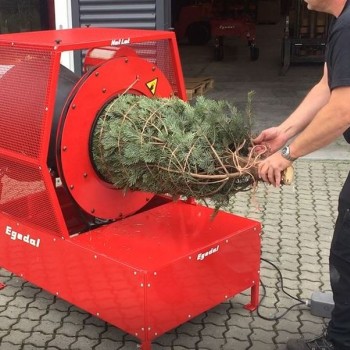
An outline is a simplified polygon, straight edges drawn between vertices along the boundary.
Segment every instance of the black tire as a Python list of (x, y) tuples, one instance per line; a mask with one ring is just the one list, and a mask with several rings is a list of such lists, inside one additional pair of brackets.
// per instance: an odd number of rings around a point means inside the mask
[(258, 60), (259, 56), (259, 48), (255, 46), (251, 46), (250, 49), (250, 57), (252, 61), (254, 61)]
[(285, 50), (284, 39), (281, 46), (281, 66), (285, 65), (284, 64), (285, 58)]
[(218, 47), (220, 48), (215, 48), (214, 51), (214, 57), (215, 61), (222, 61), (224, 57), (223, 47)]
[(204, 45), (208, 43), (211, 37), (209, 24), (204, 22), (195, 22), (190, 25), (187, 30), (187, 36), (190, 44), (193, 45)]
[(216, 37), (215, 39), (214, 56), (214, 60), (217, 61), (222, 61), (224, 57), (224, 50), (223, 37)]

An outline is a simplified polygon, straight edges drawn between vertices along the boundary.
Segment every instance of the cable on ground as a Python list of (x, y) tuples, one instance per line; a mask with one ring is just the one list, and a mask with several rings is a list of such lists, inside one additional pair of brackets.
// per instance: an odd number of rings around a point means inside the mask
[(292, 299), (297, 301), (299, 302), (295, 304), (290, 307), (282, 313), (281, 314), (270, 317), (268, 317), (261, 315), (259, 308), (266, 296), (266, 287), (260, 278), (260, 282), (263, 289), (263, 294), (261, 298), (260, 302), (257, 308), (257, 313), (259, 317), (265, 320), (271, 321), (275, 321), (278, 320), (286, 315), (289, 311), (298, 306), (303, 305), (307, 305), (307, 301), (301, 299), (290, 294), (286, 291), (285, 291), (283, 283), (283, 277), (281, 272), (277, 266), (273, 263), (267, 259), (261, 258), (261, 260), (269, 264), (274, 267), (278, 274), (282, 292)]

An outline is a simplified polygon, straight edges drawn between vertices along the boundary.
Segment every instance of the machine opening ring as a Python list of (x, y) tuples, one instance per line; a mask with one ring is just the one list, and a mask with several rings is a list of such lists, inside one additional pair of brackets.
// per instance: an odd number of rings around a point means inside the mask
[(107, 61), (89, 74), (71, 99), (61, 130), (62, 130), (58, 160), (59, 164), (58, 168), (60, 176), (73, 198), (82, 209), (91, 215), (103, 219), (117, 219), (131, 215), (147, 204), (154, 194), (135, 191), (128, 191), (120, 190), (103, 180), (96, 170), (91, 159), (91, 132), (99, 114), (107, 103), (117, 96), (125, 92), (152, 97), (152, 93), (147, 86), (147, 82), (158, 79), (157, 90), (155, 96), (160, 97), (172, 97), (173, 91), (170, 84), (162, 72), (149, 62), (144, 60), (137, 56), (119, 57)]

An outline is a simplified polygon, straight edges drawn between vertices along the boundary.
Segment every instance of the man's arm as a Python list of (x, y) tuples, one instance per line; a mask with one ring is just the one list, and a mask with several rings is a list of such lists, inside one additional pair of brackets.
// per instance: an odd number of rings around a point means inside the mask
[(324, 106), (300, 135), (294, 140), (290, 146), (292, 156), (297, 158), (304, 156), (329, 144), (342, 134), (350, 125), (350, 89), (349, 85), (344, 87), (339, 87), (333, 90), (330, 96), (329, 102)]
[[(325, 66), (323, 77), (319, 83), (313, 88), (293, 114), (283, 123), (278, 127), (290, 138), (300, 133), (290, 145), (290, 155), (294, 158), (298, 158), (306, 155), (329, 144), (342, 134), (350, 125), (350, 87), (339, 87), (330, 92), (328, 84), (327, 70)], [(281, 176), (281, 172), (291, 165), (291, 162), (285, 159), (278, 151), (271, 156), (262, 161), (259, 165), (259, 176), (265, 181), (276, 186), (280, 186)]]
[(268, 151), (270, 155), (274, 153), (286, 144), (285, 143), (303, 130), (308, 125), (318, 112), (328, 101), (330, 97), (330, 91), (328, 85), (328, 79), (327, 68), (325, 64), (324, 69), (324, 73), (322, 79), (310, 91), (301, 103), (291, 115), (282, 123), (279, 126), (270, 128), (262, 131), (253, 141), (255, 145), (264, 145)]
[(286, 135), (287, 140), (293, 137), (301, 132), (312, 121), (315, 116), (328, 102), (330, 98), (330, 92), (328, 84), (328, 76), (327, 67), (325, 63), (324, 68), (324, 72), (322, 77), (318, 84), (313, 87), (302, 102), (290, 116), (290, 117), (283, 122), (279, 127), (281, 131)]
[[(293, 158), (298, 158), (306, 155), (329, 144), (342, 134), (346, 129), (350, 127), (350, 86), (336, 88), (332, 92), (328, 102), (316, 115), (305, 129), (296, 138), (290, 145), (290, 153)], [(262, 161), (259, 165), (259, 176), (265, 181), (275, 186), (279, 186), (281, 181), (281, 174), (292, 162), (286, 159), (278, 151), (271, 156)]]

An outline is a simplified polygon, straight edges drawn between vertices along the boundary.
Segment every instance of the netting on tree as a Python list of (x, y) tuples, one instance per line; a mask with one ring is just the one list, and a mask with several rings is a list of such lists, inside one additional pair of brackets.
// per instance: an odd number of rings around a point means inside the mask
[(153, 193), (192, 197), (197, 199), (210, 198), (217, 207), (226, 203), (230, 196), (240, 191), (251, 189), (257, 183), (257, 163), (260, 157), (255, 154), (251, 142), (251, 125), (250, 94), (248, 98), (247, 110), (242, 112), (228, 102), (211, 100), (201, 97), (192, 105), (175, 97), (170, 99), (154, 98), (125, 94), (114, 99), (102, 110), (95, 125), (92, 136), (92, 156), (94, 165), (103, 179), (120, 189), (131, 190), (140, 190)]

